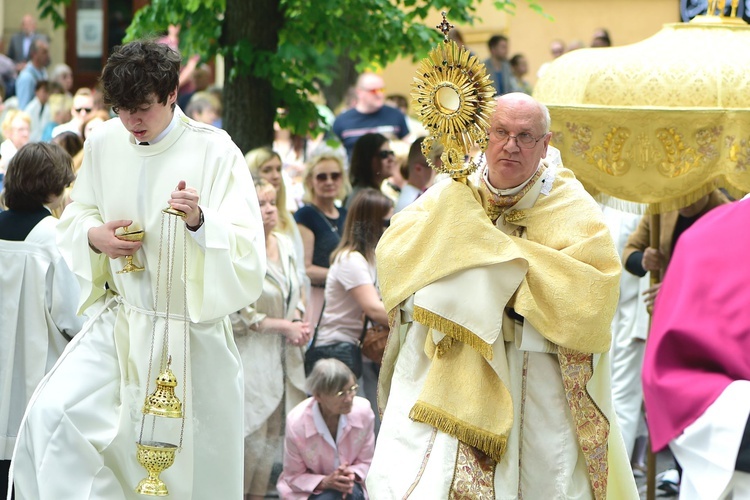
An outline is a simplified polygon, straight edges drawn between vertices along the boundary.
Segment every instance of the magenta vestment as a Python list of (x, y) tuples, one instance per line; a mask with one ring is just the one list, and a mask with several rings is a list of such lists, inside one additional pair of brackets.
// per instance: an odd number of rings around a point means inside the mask
[(704, 413), (732, 381), (750, 379), (750, 201), (741, 201), (716, 208), (704, 216), (680, 237), (656, 301), (654, 314), (643, 365), (643, 386), (647, 418), (653, 450), (660, 451)]

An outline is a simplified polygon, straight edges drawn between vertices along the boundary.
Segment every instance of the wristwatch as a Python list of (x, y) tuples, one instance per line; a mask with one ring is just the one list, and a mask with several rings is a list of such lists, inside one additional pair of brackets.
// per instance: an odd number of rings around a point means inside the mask
[(204, 221), (204, 216), (202, 211), (201, 209), (200, 214), (199, 224), (195, 226), (192, 226), (186, 223), (185, 224), (187, 229), (194, 233), (196, 231), (203, 225)]

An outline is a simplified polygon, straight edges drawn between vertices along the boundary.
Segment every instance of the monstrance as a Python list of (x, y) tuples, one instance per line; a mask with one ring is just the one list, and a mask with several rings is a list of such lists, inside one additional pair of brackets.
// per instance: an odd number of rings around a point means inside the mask
[[(155, 313), (152, 324), (152, 337), (147, 380), (151, 379), (157, 335), (158, 306), (160, 305), (160, 287), (163, 271), (165, 276), (164, 307), (164, 323), (161, 356), (159, 362), (159, 373), (156, 378), (154, 390), (150, 395), (146, 387), (146, 396), (142, 412), (141, 428), (137, 445), (137, 460), (148, 472), (148, 477), (140, 481), (136, 488), (136, 493), (153, 496), (165, 496), (169, 494), (166, 485), (158, 475), (172, 465), (176, 454), (182, 447), (185, 424), (185, 404), (187, 400), (187, 353), (188, 331), (187, 302), (187, 255), (183, 256), (182, 274), (183, 292), (183, 313), (181, 318), (183, 326), (183, 380), (182, 402), (175, 394), (175, 387), (179, 384), (171, 368), (172, 360), (169, 349), (169, 337), (170, 311), (176, 250), (177, 227), (182, 225), (183, 241), (183, 248), (186, 248), (186, 230), (182, 221), (185, 214), (170, 208), (162, 210), (157, 274), (154, 301), (154, 309)], [(154, 439), (158, 418), (181, 418), (179, 441), (178, 445)], [(147, 417), (152, 419), (150, 439), (144, 440), (143, 436)], [(166, 264), (162, 266), (163, 254), (166, 258)]]
[[(426, 58), (421, 61), (412, 85), (412, 99), (422, 123), (429, 132), (429, 136), (422, 142), (422, 151), (430, 166), (438, 172), (449, 174), (452, 178), (464, 180), (481, 165), (484, 156), (472, 157), (472, 150), (477, 148), (483, 152), (487, 148), (489, 123), (494, 106), (494, 88), (483, 64), (467, 50), (448, 38), (448, 33), (453, 26), (447, 22), (446, 13), (442, 11), (442, 21), (437, 27), (444, 35), (444, 41), (433, 49)], [(430, 159), (429, 153), (436, 141), (443, 145), (444, 151), (441, 156), (443, 167), (437, 167)]]

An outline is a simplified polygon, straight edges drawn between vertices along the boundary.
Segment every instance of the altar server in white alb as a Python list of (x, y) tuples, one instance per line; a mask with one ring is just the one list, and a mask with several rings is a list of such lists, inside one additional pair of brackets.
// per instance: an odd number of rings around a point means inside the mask
[[(177, 395), (182, 399), (182, 384), (186, 384), (184, 440), (172, 466), (160, 474), (174, 499), (242, 498), (243, 386), (241, 365), (227, 315), (255, 301), (261, 293), (266, 264), (263, 231), (256, 194), (242, 154), (224, 131), (188, 119), (176, 105), (180, 57), (165, 45), (138, 41), (117, 48), (108, 60), (101, 77), (105, 99), (120, 116), (97, 129), (86, 142), (83, 165), (72, 193), (73, 203), (66, 208), (58, 227), (58, 242), (62, 253), (81, 285), (80, 311), (88, 310), (95, 319), (73, 340), (58, 364), (40, 384), (25, 415), (12, 463), (17, 499), (143, 499), (134, 489), (147, 474), (136, 458), (144, 399), (155, 383), (147, 377), (153, 330), (157, 336), (154, 365), (158, 363), (167, 319), (172, 369), (178, 379)], [(165, 314), (164, 264), (162, 256), (158, 311), (154, 309), (160, 249), (161, 211), (168, 205), (187, 214), (183, 223), (188, 233), (184, 240), (178, 226), (169, 317)], [(114, 232), (125, 226), (144, 228), (143, 242), (121, 241)], [(146, 271), (117, 275), (130, 254)], [(189, 319), (186, 349), (183, 340), (183, 303)], [(184, 258), (187, 262), (187, 281), (181, 280)], [(151, 369), (152, 380), (159, 369)]]
[(11, 457), (24, 411), (37, 384), (52, 367), (67, 345), (69, 339), (81, 330), (85, 317), (76, 315), (78, 288), (75, 276), (68, 268), (58, 250), (55, 240), (56, 219), (51, 213), (62, 201), (65, 188), (74, 180), (71, 157), (60, 145), (35, 141), (24, 146), (11, 159), (5, 176), (3, 200), (8, 209), (0, 213), (0, 315), (0, 498), (5, 499)]

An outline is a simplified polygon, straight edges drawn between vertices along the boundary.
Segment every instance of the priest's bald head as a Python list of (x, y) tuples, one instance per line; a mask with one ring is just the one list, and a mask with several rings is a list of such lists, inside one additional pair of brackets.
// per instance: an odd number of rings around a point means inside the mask
[(497, 189), (508, 189), (521, 185), (535, 173), (542, 158), (546, 157), (550, 136), (549, 130), (550, 122), (549, 112), (544, 105), (527, 94), (519, 93), (510, 93), (497, 98), (497, 107), (491, 119), (488, 147), (486, 153), (489, 171), (489, 182)]

